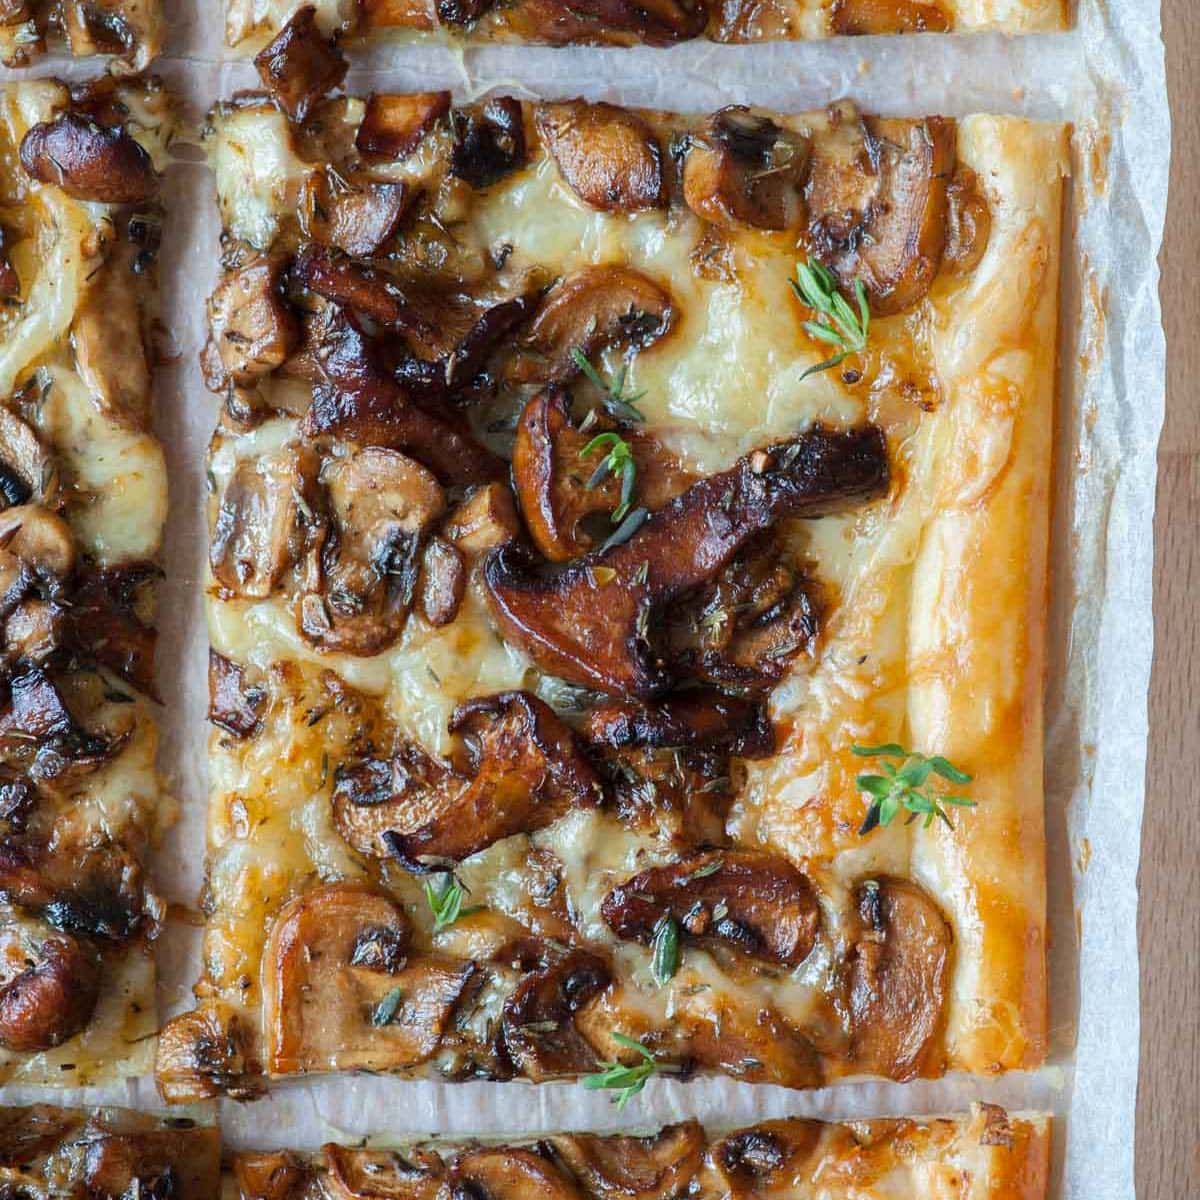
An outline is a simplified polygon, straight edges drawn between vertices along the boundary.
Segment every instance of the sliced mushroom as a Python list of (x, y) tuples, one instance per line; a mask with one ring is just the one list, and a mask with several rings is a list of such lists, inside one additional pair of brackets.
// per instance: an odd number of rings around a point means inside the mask
[(356, 135), (355, 146), (365, 156), (399, 161), (412, 154), (440, 120), (450, 111), (451, 94), (447, 91), (401, 95), (373, 93), (368, 97), (363, 118)]
[(819, 905), (812, 885), (802, 872), (781, 856), (759, 851), (712, 850), (670, 865), (650, 868), (609, 892), (601, 905), (601, 915), (619, 937), (650, 944), (659, 921), (668, 914), (678, 923), (681, 939), (711, 948), (729, 949), (771, 965), (789, 968), (797, 966), (811, 953), (820, 925)]
[(142, 1196), (165, 1200), (198, 1200), (218, 1193), (221, 1184), (219, 1134), (217, 1128), (153, 1129), (139, 1128), (133, 1126), (126, 1131), (87, 1136), (83, 1149), (82, 1178), (87, 1195), (98, 1200), (118, 1200), (122, 1197)]
[(327, 463), (321, 474), (330, 521), (330, 532), (320, 552), (320, 569), (299, 602), (298, 623), (301, 634), (319, 649), (368, 656), (380, 653), (400, 636), (413, 601), (425, 535), (445, 509), (444, 492), (431, 472), (394, 450), (368, 446)]
[(521, 526), (510, 490), (504, 484), (496, 482), (477, 487), (449, 516), (444, 527), (443, 534), (465, 557), (469, 565), (473, 565), (490, 550), (516, 540), (521, 535)]
[(496, 1147), (476, 1150), (456, 1159), (451, 1170), (451, 1195), (477, 1197), (493, 1200), (573, 1200), (584, 1200), (580, 1190), (551, 1162), (533, 1150), (508, 1147)]
[(387, 371), (378, 350), (348, 316), (333, 316), (317, 340), (317, 359), (324, 380), (314, 391), (313, 402), (301, 425), (302, 435), (311, 438), (329, 434), (362, 444), (406, 450), (432, 469), (443, 482), (458, 485), (477, 484), (499, 476), (504, 471), (504, 463), (455, 425), (416, 406)]
[(612, 976), (608, 963), (598, 955), (585, 950), (571, 950), (564, 954), (554, 954), (537, 970), (523, 978), (505, 1002), (502, 1019), (502, 1035), (507, 1053), (520, 1073), (535, 1082), (557, 1077), (577, 1076), (594, 1068), (597, 1061), (595, 1050), (574, 1024), (574, 1015), (609, 986)]
[(601, 1200), (615, 1200), (620, 1197), (630, 1200), (673, 1200), (690, 1192), (690, 1186), (700, 1169), (706, 1143), (703, 1127), (698, 1122), (690, 1120), (663, 1128), (656, 1134), (644, 1137), (583, 1134), (562, 1134), (549, 1138), (551, 1145), (591, 1196)]
[(206, 385), (214, 391), (222, 391), (230, 381), (240, 386), (249, 386), (280, 368), (299, 345), (300, 333), (298, 322), (283, 300), (281, 288), (282, 261), (278, 256), (258, 259), (224, 276), (208, 303), (210, 335), (203, 357)]
[(208, 720), (234, 737), (245, 738), (253, 736), (261, 727), (263, 710), (267, 699), (265, 688), (246, 685), (244, 665), (234, 662), (210, 648), (208, 671), (209, 701)]
[(169, 1103), (188, 1103), (225, 1095), (235, 1099), (251, 1100), (263, 1090), (256, 1076), (261, 1067), (251, 1058), (249, 1033), (238, 1014), (224, 1004), (209, 1004), (184, 1013), (167, 1022), (159, 1033), (155, 1067), (156, 1082), (161, 1095)]
[(527, 692), (514, 691), (476, 698), (456, 708), (448, 728), (463, 738), (467, 749), (467, 773), (444, 776), (438, 783), (436, 801), (425, 792), (397, 795), (387, 802), (394, 825), (384, 840), (394, 855), (409, 865), (424, 856), (459, 861), (507, 837), (544, 828), (575, 807), (596, 807), (603, 797), (599, 779), (577, 745), (571, 731), (544, 702)]
[(704, 1179), (714, 1193), (736, 1200), (791, 1194), (799, 1180), (808, 1180), (812, 1169), (818, 1164), (812, 1159), (819, 1146), (824, 1128), (821, 1122), (810, 1119), (792, 1118), (764, 1122), (729, 1134), (712, 1144), (706, 1156)]
[(810, 140), (743, 106), (729, 106), (713, 114), (690, 142), (683, 169), (684, 198), (690, 209), (702, 219), (725, 227), (748, 227), (776, 231), (795, 228), (804, 217), (804, 204), (801, 192), (811, 153)]
[(563, 0), (522, 0), (508, 14), (508, 26), (511, 32), (524, 40), (546, 42), (553, 45), (580, 44), (666, 46), (699, 36), (706, 26), (707, 6), (694, 0)]
[(947, 234), (942, 266), (943, 271), (956, 275), (968, 274), (977, 266), (987, 249), (991, 228), (991, 213), (986, 199), (982, 193), (975, 172), (960, 164), (947, 188)]
[(676, 1028), (681, 1035), (688, 1055), (697, 1069), (714, 1071), (753, 1083), (764, 1083), (793, 1088), (819, 1087), (825, 1082), (821, 1061), (809, 1039), (770, 1005), (747, 1000), (725, 991), (707, 1004), (697, 1004), (695, 1008), (677, 1017)]
[(22, 584), (30, 580), (38, 582), (52, 595), (57, 595), (72, 575), (76, 560), (76, 548), (74, 536), (64, 520), (48, 509), (36, 504), (25, 504), (9, 508), (0, 514), (0, 607), (8, 609), (14, 599), (14, 587), (21, 587), (20, 595), (25, 594)]
[(66, 613), (66, 624), (71, 647), (85, 659), (106, 667), (152, 698), (158, 698), (155, 676), (155, 656), (157, 633), (154, 627), (143, 620), (138, 610), (145, 605), (143, 592), (154, 587), (161, 574), (161, 570), (151, 563), (134, 563), (125, 567), (89, 572), (73, 591)]
[(240, 1200), (290, 1200), (301, 1192), (308, 1180), (308, 1166), (296, 1155), (287, 1151), (235, 1154), (233, 1161), (233, 1172)]
[(119, 55), (124, 61), (126, 70), (141, 71), (158, 55), (162, 47), (164, 22), (159, 7), (134, 0), (63, 0), (57, 9), (58, 20), (66, 35), (71, 54), (76, 57), (85, 57), (101, 54)]
[(953, 945), (952, 930), (932, 899), (913, 883), (888, 877), (862, 883), (854, 896), (863, 931), (852, 952), (850, 967), (851, 1059), (857, 1073), (880, 1075), (903, 1082), (918, 1076), (938, 1073), (942, 1067), (937, 1040), (943, 1028)]
[(365, 181), (349, 184), (342, 177), (328, 171), (311, 176), (307, 186), (302, 211), (308, 236), (355, 257), (369, 257), (379, 253), (395, 235), (414, 195), (405, 182)]
[(59, 477), (54, 457), (31, 427), (7, 407), (0, 405), (0, 492), (4, 508), (21, 505), (33, 500), (47, 507), (52, 507), (58, 489)]
[(833, 110), (832, 132), (818, 143), (811, 167), (806, 194), (809, 212), (808, 234), (815, 254), (846, 290), (861, 281), (874, 314), (889, 315), (911, 308), (925, 296), (941, 264), (946, 236), (947, 185), (956, 167), (956, 129), (954, 121), (932, 117), (920, 122), (860, 119), (850, 105)]
[(583, 267), (558, 281), (547, 294), (521, 345), (521, 355), (515, 360), (509, 373), (512, 383), (565, 384), (580, 374), (575, 355), (576, 351), (590, 357), (605, 349), (618, 349), (630, 353), (643, 350), (667, 335), (676, 317), (671, 296), (650, 278), (625, 265)]
[(610, 693), (650, 698), (667, 688), (672, 675), (648, 644), (649, 623), (656, 610), (714, 577), (750, 539), (784, 516), (818, 516), (882, 495), (889, 483), (886, 447), (882, 433), (874, 427), (835, 433), (817, 426), (798, 439), (744, 457), (729, 470), (700, 481), (653, 515), (624, 543), (555, 569), (540, 568), (513, 546), (497, 549), (487, 560), (484, 571), (490, 608), (504, 636), (527, 652), (545, 672)]
[(0, 1048), (19, 1053), (35, 1053), (61, 1044), (85, 1028), (95, 1010), (101, 982), (101, 963), (95, 949), (69, 935), (53, 933), (47, 934), (19, 926), (9, 926), (0, 931)]
[(323, 1145), (329, 1188), (338, 1200), (436, 1200), (443, 1192), (446, 1171), (444, 1163), (436, 1152), (423, 1148), (404, 1154), (393, 1151), (348, 1148), (332, 1144)]
[(303, 123), (321, 98), (339, 87), (348, 69), (347, 60), (334, 43), (323, 36), (316, 22), (316, 6), (309, 4), (296, 10), (273, 40), (255, 56), (254, 63), (260, 78), (274, 100), (293, 122)]
[(310, 525), (315, 505), (314, 480), (316, 472), (315, 454), (307, 448), (290, 444), (275, 452), (239, 462), (226, 484), (214, 524), (210, 549), (210, 566), (219, 585), (235, 596), (259, 599), (267, 598), (279, 584), (288, 568), (300, 560), (311, 532)]
[(454, 545), (440, 537), (433, 537), (426, 546), (421, 567), (419, 587), (422, 614), (431, 625), (440, 627), (452, 622), (457, 614), (465, 593), (467, 574), (463, 557)]
[(20, 161), (26, 172), (39, 182), (58, 186), (75, 199), (110, 204), (145, 204), (157, 193), (158, 181), (149, 155), (124, 129), (104, 127), (77, 113), (68, 111), (51, 121), (34, 124), (25, 135), (20, 146)]
[(539, 104), (535, 111), (536, 129), (569, 186), (584, 203), (600, 211), (633, 213), (666, 205), (661, 149), (653, 132), (638, 114), (604, 102), (592, 104), (578, 99), (569, 102)]
[(456, 108), (451, 115), (453, 142), (450, 164), (450, 174), (477, 189), (486, 189), (525, 165), (526, 147), (523, 110), (520, 102), (510, 97), (497, 97), (478, 105)]
[(834, 0), (830, 15), (832, 32), (843, 35), (870, 35), (930, 32), (948, 32), (952, 27), (952, 21), (938, 0)]

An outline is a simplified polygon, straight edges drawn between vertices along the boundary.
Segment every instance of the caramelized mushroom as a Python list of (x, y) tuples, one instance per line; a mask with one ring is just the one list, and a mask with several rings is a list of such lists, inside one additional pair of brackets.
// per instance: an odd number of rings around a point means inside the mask
[(308, 1179), (308, 1167), (297, 1156), (287, 1151), (235, 1154), (232, 1164), (239, 1200), (289, 1200), (301, 1191)]
[(20, 161), (26, 172), (39, 182), (58, 186), (75, 199), (108, 204), (143, 204), (151, 200), (157, 191), (158, 183), (150, 155), (123, 129), (104, 127), (75, 112), (64, 112), (52, 121), (34, 124), (25, 135), (20, 146)]
[(124, 59), (127, 70), (142, 71), (158, 55), (162, 47), (164, 18), (156, 6), (121, 0), (62, 0), (55, 13), (65, 33), (72, 57), (85, 57), (100, 54), (115, 54)]
[(579, 1189), (549, 1161), (531, 1149), (494, 1147), (477, 1150), (460, 1157), (453, 1165), (450, 1176), (452, 1196), (466, 1196), (488, 1200), (570, 1200), (584, 1200)]
[(356, 257), (368, 257), (378, 254), (395, 235), (414, 195), (404, 182), (364, 181), (350, 187), (325, 172), (311, 177), (306, 194), (304, 210), (306, 232), (318, 241)]
[(783, 516), (819, 516), (877, 496), (887, 489), (888, 471), (884, 437), (874, 426), (837, 434), (817, 426), (796, 441), (777, 445), (739, 460), (730, 470), (703, 479), (653, 515), (624, 543), (556, 569), (537, 569), (528, 556), (512, 546), (494, 550), (484, 567), (487, 592), (494, 617), (505, 637), (526, 651), (545, 672), (611, 693), (650, 698), (666, 689), (672, 676), (648, 644), (649, 622), (655, 610), (713, 578), (749, 540)]
[(92, 733), (77, 721), (64, 699), (62, 691), (41, 666), (30, 666), (14, 677), (9, 684), (10, 702), (0, 713), (0, 738), (8, 737), (29, 745), (33, 758), (26, 762), (26, 768), (33, 779), (48, 780), (56, 778), (71, 770), (83, 772), (93, 769), (114, 754), (128, 734), (106, 736), (102, 733)]
[(12, 601), (15, 576), (32, 577), (56, 592), (73, 573), (76, 559), (76, 548), (73, 534), (64, 520), (48, 509), (36, 504), (26, 504), (9, 508), (0, 514), (0, 604)]
[(525, 40), (545, 42), (554, 45), (579, 44), (604, 44), (627, 45), (643, 43), (654, 46), (665, 46), (696, 37), (703, 32), (707, 19), (707, 6), (693, 0), (579, 0), (523, 0), (511, 10), (508, 20), (511, 32)]
[(253, 736), (261, 726), (263, 709), (267, 698), (265, 689), (245, 685), (245, 667), (232, 661), (210, 648), (209, 652), (208, 675), (209, 699), (208, 720), (234, 737), (243, 738)]
[(168, 1021), (159, 1033), (154, 1076), (161, 1095), (169, 1103), (187, 1103), (225, 1095), (235, 1099), (255, 1099), (262, 1089), (255, 1077), (259, 1065), (249, 1057), (249, 1037), (240, 1017), (225, 1005), (210, 1004), (186, 1012)]
[(871, 35), (928, 32), (948, 32), (952, 27), (952, 22), (938, 0), (834, 0), (830, 14), (832, 32), (843, 35)]
[(633, 213), (666, 205), (661, 149), (651, 129), (638, 114), (606, 103), (591, 104), (579, 99), (572, 101), (538, 105), (535, 112), (537, 130), (568, 185), (585, 204), (600, 211)]
[(525, 165), (526, 153), (523, 112), (520, 102), (510, 97), (497, 97), (478, 105), (456, 108), (451, 115), (453, 142), (449, 173), (477, 189), (486, 189)]
[(850, 1008), (853, 1027), (851, 1057), (857, 1072), (884, 1076), (901, 1082), (940, 1070), (936, 1040), (943, 1026), (953, 941), (952, 930), (932, 900), (916, 885), (893, 877), (864, 882), (854, 896), (864, 930), (851, 955)]
[(671, 865), (649, 868), (611, 891), (600, 906), (603, 918), (620, 938), (651, 943), (657, 923), (668, 914), (678, 923), (681, 939), (709, 947), (728, 948), (771, 965), (792, 968), (803, 962), (815, 943), (820, 917), (816, 895), (807, 877), (782, 856), (756, 851), (711, 850)]
[(98, 999), (102, 966), (94, 949), (66, 934), (39, 935), (31, 930), (9, 927), (0, 932), (0, 1048), (19, 1053), (33, 1053), (57, 1046), (80, 1032), (90, 1020)]
[(890, 315), (911, 308), (925, 296), (941, 264), (946, 234), (947, 184), (955, 169), (956, 133), (954, 121), (932, 117), (918, 123), (859, 117), (850, 105), (833, 110), (833, 132), (819, 143), (811, 167), (806, 195), (809, 211), (809, 235), (815, 254), (847, 290), (858, 280), (864, 285), (873, 314)]
[(219, 1131), (214, 1127), (182, 1129), (172, 1128), (148, 1129), (131, 1122), (128, 1131), (88, 1135), (83, 1147), (82, 1178), (87, 1195), (98, 1200), (118, 1200), (122, 1197), (146, 1196), (156, 1198), (200, 1199), (218, 1193), (220, 1188), (220, 1166)]
[(210, 334), (203, 356), (206, 386), (215, 391), (222, 391), (230, 380), (241, 387), (251, 385), (279, 368), (298, 347), (300, 338), (299, 325), (281, 296), (281, 258), (271, 257), (258, 259), (224, 276), (208, 302)]
[(71, 647), (86, 659), (108, 668), (151, 697), (157, 699), (154, 664), (157, 635), (155, 628), (144, 621), (138, 611), (142, 604), (142, 591), (153, 587), (162, 574), (152, 563), (133, 563), (126, 567), (89, 572), (75, 589), (66, 613), (66, 622)]
[(355, 144), (359, 151), (369, 157), (399, 160), (412, 154), (437, 123), (449, 112), (451, 97), (448, 91), (400, 95), (372, 93), (367, 100), (364, 116), (356, 135)]
[(299, 632), (319, 649), (368, 656), (380, 653), (400, 636), (414, 597), (423, 539), (446, 506), (443, 491), (431, 472), (394, 450), (369, 446), (328, 462), (321, 475), (330, 519), (330, 532), (320, 553), (320, 568), (298, 605)]
[(469, 564), (473, 565), (490, 550), (513, 541), (520, 537), (521, 527), (510, 490), (504, 484), (496, 482), (478, 487), (449, 515), (442, 533), (466, 558)]
[(975, 172), (960, 164), (947, 188), (947, 234), (942, 266), (943, 271), (957, 275), (966, 274), (974, 270), (986, 251), (990, 236), (991, 214), (986, 198), (981, 193)]
[(323, 1146), (330, 1190), (341, 1200), (436, 1200), (442, 1193), (446, 1172), (443, 1162), (435, 1152), (422, 1148), (405, 1155), (392, 1151), (380, 1151), (365, 1149), (351, 1149), (330, 1143)]
[(700, 1168), (706, 1142), (703, 1127), (694, 1120), (662, 1128), (658, 1133), (645, 1137), (581, 1134), (562, 1134), (549, 1138), (551, 1145), (591, 1196), (601, 1200), (615, 1200), (620, 1197), (630, 1200), (671, 1200), (689, 1193), (689, 1188)]
[(565, 384), (580, 374), (574, 355), (577, 350), (589, 357), (605, 349), (619, 349), (629, 353), (647, 348), (667, 334), (675, 317), (671, 296), (653, 280), (625, 265), (586, 266), (559, 280), (547, 294), (521, 345), (522, 354), (514, 363), (509, 375), (514, 383)]
[(795, 228), (803, 218), (804, 206), (800, 192), (811, 153), (811, 141), (742, 106), (729, 106), (713, 114), (690, 142), (683, 169), (684, 198), (689, 207), (698, 217), (715, 224), (735, 228), (742, 226), (774, 231)]
[(737, 1200), (745, 1200), (791, 1193), (798, 1180), (807, 1180), (813, 1164), (812, 1157), (820, 1143), (824, 1126), (818, 1120), (792, 1118), (764, 1122), (729, 1134), (712, 1144), (706, 1156), (704, 1176), (713, 1176), (712, 1192)]
[(31, 427), (8, 408), (0, 404), (0, 494), (3, 498), (3, 507), (23, 505), (32, 499), (51, 507), (59, 481), (54, 458)]
[(419, 585), (421, 609), (426, 620), (436, 628), (453, 622), (464, 597), (467, 577), (466, 568), (462, 555), (451, 543), (439, 537), (433, 537), (427, 544), (424, 554)]
[(309, 4), (296, 10), (273, 40), (255, 56), (254, 63), (260, 78), (274, 100), (293, 122), (303, 123), (322, 97), (340, 86), (349, 65), (338, 48), (323, 36), (316, 22), (316, 6)]
[(825, 1081), (820, 1060), (810, 1040), (768, 1003), (750, 1002), (726, 992), (713, 998), (711, 1003), (676, 1017), (676, 1026), (683, 1035), (686, 1051), (697, 1068), (715, 1071), (752, 1083), (765, 1083), (792, 1088), (820, 1087)]
[(536, 1083), (550, 1078), (579, 1075), (594, 1068), (597, 1060), (594, 1049), (574, 1025), (574, 1014), (608, 987), (612, 977), (609, 965), (600, 956), (585, 950), (571, 950), (564, 954), (553, 956), (537, 970), (523, 978), (505, 1002), (502, 1020), (502, 1037), (508, 1054), (521, 1073)]
[(281, 910), (271, 928), (264, 952), (264, 1026), (267, 1044), (267, 1070), (274, 1075), (314, 1070), (401, 1069), (422, 1063), (436, 1052), (451, 1014), (475, 969), (474, 964), (424, 958), (410, 961), (399, 970), (389, 970), (387, 961), (355, 955), (363, 940), (376, 941), (385, 929), (393, 945), (407, 945), (408, 920), (391, 898), (365, 885), (342, 882), (328, 885), (294, 898)]
[[(599, 780), (576, 744), (572, 733), (545, 703), (529, 693), (516, 691), (480, 697), (458, 706), (448, 728), (465, 739), (467, 750), (467, 774), (451, 773), (437, 780), (436, 797), (419, 788), (413, 793), (395, 795), (369, 817), (374, 826), (385, 812), (394, 824), (383, 839), (393, 854), (410, 864), (423, 855), (459, 861), (506, 837), (547, 827), (573, 807), (594, 807), (603, 798)], [(345, 836), (349, 813), (344, 812), (337, 824)]]

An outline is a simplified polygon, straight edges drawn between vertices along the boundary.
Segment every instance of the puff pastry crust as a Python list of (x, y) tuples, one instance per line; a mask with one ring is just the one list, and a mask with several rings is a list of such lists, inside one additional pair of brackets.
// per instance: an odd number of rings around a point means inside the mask
[[(642, 1045), (664, 1065), (804, 1088), (861, 1073), (902, 1078), (1035, 1067), (1046, 1053), (1041, 697), (1064, 130), (1014, 119), (879, 121), (845, 106), (793, 118), (732, 109), (703, 120), (585, 105), (471, 104), (429, 95), (316, 101), (299, 123), (264, 98), (244, 97), (212, 114), (210, 148), (227, 240), (204, 367), (224, 406), (211, 451), (211, 792), (206, 941), (198, 1007), (163, 1031), (157, 1077), (168, 1099), (255, 1094), (263, 1076), (359, 1068), (457, 1079), (579, 1076)], [(862, 828), (869, 809), (852, 746), (894, 742), (946, 757), (972, 776), (975, 807), (945, 824)], [(825, 261), (852, 298), (857, 279), (873, 312), (865, 351), (812, 374), (829, 351), (788, 282), (802, 260)], [(621, 488), (578, 466), (598, 429), (630, 439), (638, 502), (654, 514), (615, 549), (597, 546)], [(600, 382), (636, 396), (642, 424), (588, 380), (576, 350)]]
[(0, 742), (0, 1080), (77, 1086), (147, 1071), (157, 1016), (151, 943), (163, 908), (145, 879), (145, 855), (173, 813), (155, 769), (154, 596), (166, 499), (165, 460), (152, 431), (149, 331), (154, 312), (155, 260), (161, 216), (156, 186), (172, 119), (165, 94), (154, 82), (118, 83), (110, 79), (73, 89), (51, 80), (10, 85), (0, 91), (0, 428), (0, 575), (3, 579)]

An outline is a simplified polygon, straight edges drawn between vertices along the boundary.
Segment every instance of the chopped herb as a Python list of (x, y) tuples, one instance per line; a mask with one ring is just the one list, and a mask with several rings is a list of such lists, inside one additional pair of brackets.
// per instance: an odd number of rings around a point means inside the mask
[(374, 1007), (371, 1014), (371, 1023), (374, 1027), (379, 1028), (389, 1025), (395, 1018), (400, 1007), (403, 995), (402, 988), (396, 987), (387, 992), (383, 997)]
[(722, 858), (717, 858), (703, 865), (687, 875), (680, 883), (685, 886), (697, 880), (705, 878), (714, 874), (721, 869), (724, 864)]
[(434, 931), (437, 932), (454, 924), (459, 918), (481, 910), (479, 905), (463, 909), (463, 900), (467, 890), (453, 873), (448, 872), (440, 875), (441, 885), (435, 888), (432, 880), (426, 880), (424, 887), (425, 896), (434, 918)]
[(638, 1053), (642, 1060), (631, 1066), (615, 1061), (600, 1063), (601, 1070), (582, 1079), (583, 1086), (589, 1090), (612, 1089), (619, 1093), (612, 1099), (620, 1112), (631, 1098), (643, 1090), (647, 1081), (657, 1073), (680, 1073), (680, 1065), (660, 1062), (654, 1053), (638, 1042), (615, 1031), (612, 1036), (617, 1043)]
[(627, 375), (627, 368), (623, 365), (611, 382), (606, 382), (593, 366), (581, 348), (577, 347), (570, 352), (572, 359), (577, 367), (601, 393), (601, 402), (609, 413), (620, 420), (641, 423), (645, 420), (644, 414), (635, 406), (645, 395), (644, 391), (627, 396), (623, 394)]
[(603, 544), (600, 549), (601, 554), (630, 540), (648, 518), (649, 514), (647, 509), (639, 507), (629, 512), (622, 522)]
[(837, 352), (828, 359), (808, 368), (801, 376), (802, 380), (812, 374), (837, 366), (851, 353), (860, 353), (866, 349), (869, 330), (869, 312), (865, 288), (861, 280), (855, 279), (854, 288), (858, 309), (857, 315), (839, 291), (832, 274), (816, 260), (797, 265), (797, 279), (789, 281), (798, 298), (818, 314), (818, 319), (803, 322), (803, 328), (811, 337), (837, 348)]
[(858, 787), (873, 798), (859, 832), (862, 836), (879, 826), (888, 826), (902, 808), (909, 813), (908, 823), (924, 816), (923, 827), (928, 828), (936, 818), (953, 827), (943, 805), (975, 807), (978, 802), (969, 798), (931, 792), (925, 787), (932, 774), (959, 785), (971, 782), (972, 777), (941, 756), (928, 756), (908, 750), (896, 743), (874, 746), (851, 745), (855, 756), (902, 760), (900, 765), (887, 761), (881, 763), (882, 775), (859, 774), (856, 781)]
[(620, 501), (611, 516), (612, 524), (618, 524), (630, 510), (636, 482), (636, 468), (630, 444), (618, 434), (610, 431), (596, 435), (580, 451), (580, 458), (586, 458), (598, 449), (607, 448), (607, 452), (585, 485), (590, 489), (596, 488), (610, 475), (619, 475), (622, 481)]
[(676, 974), (680, 965), (679, 927), (672, 915), (668, 914), (662, 917), (653, 930), (651, 972), (658, 986), (665, 986)]
[(131, 704), (135, 702), (133, 697), (115, 689), (111, 689), (104, 692), (104, 698), (112, 703), (123, 704)]

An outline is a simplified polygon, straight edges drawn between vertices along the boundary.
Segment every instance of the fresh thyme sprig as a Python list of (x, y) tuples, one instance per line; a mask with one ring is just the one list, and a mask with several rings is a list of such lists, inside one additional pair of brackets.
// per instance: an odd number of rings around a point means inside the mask
[(873, 798), (859, 832), (862, 836), (879, 826), (887, 826), (903, 808), (909, 813), (907, 824), (923, 816), (923, 827), (928, 828), (936, 817), (952, 828), (952, 823), (943, 806), (976, 807), (977, 800), (923, 790), (931, 774), (959, 785), (971, 782), (972, 776), (958, 768), (943, 756), (926, 756), (892, 743), (878, 746), (851, 745), (852, 752), (855, 756), (902, 760), (900, 765), (887, 761), (881, 763), (882, 775), (859, 774), (856, 781), (858, 787)]
[(424, 891), (427, 902), (434, 918), (434, 932), (438, 932), (454, 924), (458, 919), (480, 910), (481, 905), (463, 909), (463, 901), (467, 890), (453, 873), (448, 872), (440, 875), (441, 885), (435, 888), (432, 879), (426, 879), (424, 886)]
[(654, 1053), (638, 1042), (615, 1031), (612, 1038), (624, 1047), (637, 1051), (642, 1060), (631, 1066), (615, 1061), (600, 1064), (601, 1070), (582, 1079), (583, 1086), (589, 1090), (612, 1089), (618, 1091), (612, 1100), (621, 1111), (631, 1098), (643, 1090), (648, 1080), (657, 1073), (678, 1074), (682, 1068), (677, 1064), (659, 1062)]
[(651, 972), (657, 984), (661, 987), (666, 985), (678, 972), (681, 958), (680, 950), (679, 927), (674, 917), (668, 913), (660, 919), (653, 930), (652, 943)]
[(587, 486), (590, 490), (600, 485), (610, 474), (621, 477), (620, 502), (611, 515), (612, 524), (618, 525), (629, 511), (632, 503), (636, 481), (636, 466), (630, 444), (616, 432), (604, 432), (593, 437), (580, 451), (580, 458), (587, 458), (598, 449), (607, 448), (607, 452), (588, 480)]
[(855, 279), (854, 288), (858, 309), (857, 315), (839, 291), (833, 275), (816, 260), (797, 264), (797, 279), (788, 281), (802, 302), (817, 312), (818, 319), (803, 322), (803, 329), (811, 336), (838, 349), (832, 357), (806, 369), (801, 376), (802, 380), (812, 374), (837, 366), (851, 353), (861, 353), (866, 348), (869, 331), (869, 311), (865, 288), (861, 280)]
[(645, 422), (645, 416), (635, 405), (647, 394), (643, 391), (626, 396), (624, 391), (628, 369), (624, 364), (611, 381), (606, 382), (591, 363), (581, 348), (577, 347), (571, 351), (572, 360), (579, 369), (601, 393), (601, 402), (609, 413), (620, 420), (638, 423)]

